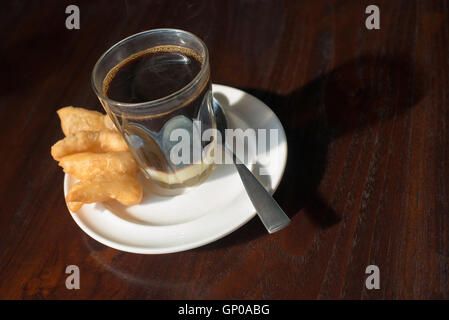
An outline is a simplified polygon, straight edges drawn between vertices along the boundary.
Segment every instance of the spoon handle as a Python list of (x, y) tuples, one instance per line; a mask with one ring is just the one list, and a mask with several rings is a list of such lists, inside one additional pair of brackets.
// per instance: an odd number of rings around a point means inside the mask
[(280, 230), (287, 226), (290, 222), (289, 218), (280, 207), (273, 197), (271, 195), (257, 179), (249, 169), (242, 163), (235, 163), (237, 169), (248, 195), (265, 227), (270, 234)]

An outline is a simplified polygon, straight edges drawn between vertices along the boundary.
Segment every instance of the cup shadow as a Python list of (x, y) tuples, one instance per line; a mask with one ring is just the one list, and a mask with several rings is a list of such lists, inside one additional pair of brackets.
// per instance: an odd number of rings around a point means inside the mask
[[(285, 129), (289, 149), (286, 169), (282, 180), (274, 196), (284, 210), (291, 218), (302, 210), (313, 223), (324, 229), (331, 227), (340, 221), (343, 213), (335, 211), (319, 192), (318, 187), (324, 175), (328, 154), (329, 144), (334, 140), (391, 118), (402, 116), (422, 99), (427, 89), (424, 72), (409, 56), (382, 57), (365, 55), (356, 58), (313, 80), (304, 86), (285, 95), (254, 88), (240, 88), (267, 104), (279, 118)], [(256, 216), (245, 226), (225, 238), (196, 250), (208, 250), (237, 245), (263, 236), (268, 234)]]

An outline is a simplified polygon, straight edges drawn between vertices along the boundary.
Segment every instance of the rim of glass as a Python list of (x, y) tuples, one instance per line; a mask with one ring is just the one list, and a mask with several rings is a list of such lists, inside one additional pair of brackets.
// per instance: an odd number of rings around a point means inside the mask
[[(102, 54), (94, 66), (91, 76), (91, 86), (98, 97), (107, 102), (116, 106), (127, 107), (132, 107), (139, 108), (156, 106), (162, 103), (172, 100), (181, 93), (193, 87), (202, 77), (208, 68), (204, 67), (209, 64), (209, 55), (208, 50), (204, 42), (199, 37), (192, 33), (181, 29), (163, 28), (153, 29), (140, 32), (127, 37), (116, 43)], [(95, 75), (97, 74), (99, 66), (106, 56), (112, 52), (112, 51), (126, 42), (143, 35), (151, 33), (162, 33), (164, 32), (177, 32), (187, 34), (197, 41), (204, 50), (204, 58), (201, 64), (201, 69), (195, 77), (186, 85), (180, 89), (164, 97), (158, 99), (135, 103), (120, 102), (110, 98), (103, 94), (102, 88), (98, 89), (95, 83)], [(103, 83), (104, 79), (100, 82)]]

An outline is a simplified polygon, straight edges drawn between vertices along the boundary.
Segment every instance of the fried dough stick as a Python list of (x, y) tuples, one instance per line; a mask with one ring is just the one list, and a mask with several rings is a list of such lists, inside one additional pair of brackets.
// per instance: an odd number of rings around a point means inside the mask
[(106, 175), (104, 176), (97, 176), (92, 179), (79, 182), (72, 186), (67, 194), (66, 199), (68, 206), (71, 211), (78, 211), (84, 203), (103, 202), (112, 200), (116, 200), (125, 205), (134, 205), (141, 202), (143, 194), (143, 189), (136, 175)]
[(112, 121), (107, 114), (105, 115), (99, 112), (85, 109), (83, 108), (77, 108), (70, 106), (59, 109), (57, 112), (61, 122), (61, 128), (66, 137), (74, 134), (80, 131), (90, 131), (117, 130), (115, 126)]
[(85, 152), (92, 152), (99, 153), (108, 152), (129, 151), (128, 146), (118, 131), (104, 130), (106, 131), (81, 131), (69, 136), (68, 136), (54, 144), (51, 149), (51, 154), (56, 161), (58, 161), (65, 156), (76, 153)]
[(88, 180), (100, 175), (121, 174), (136, 174), (139, 169), (134, 159), (129, 151), (123, 151), (121, 152), (95, 153), (89, 152), (78, 153), (66, 156), (59, 161), (59, 165), (63, 168), (66, 173), (79, 180)]

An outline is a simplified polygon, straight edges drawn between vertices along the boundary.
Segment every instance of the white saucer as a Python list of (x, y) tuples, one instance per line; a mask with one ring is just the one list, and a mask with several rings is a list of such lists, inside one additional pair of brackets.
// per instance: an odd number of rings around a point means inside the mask
[[(221, 238), (236, 230), (255, 216), (256, 212), (246, 193), (235, 167), (231, 165), (219, 165), (202, 185), (192, 188), (180, 195), (163, 197), (153, 194), (151, 182), (145, 187), (144, 199), (141, 204), (129, 207), (123, 206), (116, 202), (87, 204), (76, 213), (71, 212), (72, 217), (82, 230), (96, 240), (107, 246), (124, 251), (145, 254), (158, 254), (182, 251), (202, 246)], [(269, 175), (258, 175), (260, 166), (249, 165), (267, 189), (273, 192), (279, 184), (285, 168), (287, 156), (287, 144), (284, 130), (279, 120), (269, 107), (255, 97), (237, 89), (221, 85), (213, 85), (214, 95), (226, 112), (230, 128), (278, 129), (278, 143), (269, 149), (269, 161), (263, 160), (264, 168)], [(64, 182), (64, 194), (66, 195), (70, 186), (77, 181), (66, 174)], [(264, 159), (262, 154), (257, 154), (257, 159)]]

